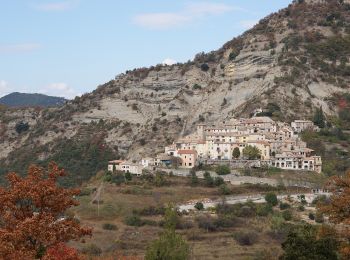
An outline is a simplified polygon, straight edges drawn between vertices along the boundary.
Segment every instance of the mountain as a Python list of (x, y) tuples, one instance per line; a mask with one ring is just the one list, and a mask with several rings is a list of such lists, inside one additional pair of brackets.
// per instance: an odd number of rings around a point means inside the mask
[[(9, 169), (23, 172), (30, 163), (44, 164), (54, 159), (71, 173), (71, 177), (66, 180), (68, 184), (80, 183), (105, 168), (107, 160), (123, 157), (137, 159), (146, 155), (154, 155), (181, 135), (192, 131), (198, 122), (214, 123), (233, 117), (248, 117), (256, 108), (260, 108), (274, 119), (288, 122), (294, 119), (311, 119), (316, 111), (322, 108), (330, 124), (347, 129), (350, 99), (350, 1), (326, 0), (299, 0), (285, 8), (264, 18), (252, 29), (224, 44), (222, 48), (208, 53), (199, 53), (193, 61), (169, 66), (161, 65), (127, 71), (89, 93), (68, 102), (61, 107), (45, 109), (26, 108), (13, 111), (2, 109), (0, 113), (0, 171), (5, 172)], [(19, 133), (14, 128), (18, 122), (28, 123), (29, 130)], [(330, 144), (324, 149), (341, 149)], [(334, 163), (333, 168), (340, 164)]]
[(67, 100), (63, 98), (44, 95), (42, 94), (30, 94), (24, 93), (14, 92), (0, 98), (0, 104), (10, 107), (32, 107), (36, 106), (45, 107), (49, 107), (60, 106), (64, 104)]

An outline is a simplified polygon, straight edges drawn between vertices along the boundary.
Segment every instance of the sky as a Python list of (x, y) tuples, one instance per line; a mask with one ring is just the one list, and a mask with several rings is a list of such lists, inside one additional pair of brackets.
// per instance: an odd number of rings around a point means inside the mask
[(220, 48), (224, 43), (241, 34), (267, 15), (287, 6), (293, 0), (149, 0), (5, 0), (0, 0), (0, 97), (12, 92), (40, 93), (71, 98), (92, 91), (99, 85), (111, 80), (117, 75), (131, 69), (165, 63), (185, 62), (194, 58), (195, 54), (203, 51), (207, 52)]

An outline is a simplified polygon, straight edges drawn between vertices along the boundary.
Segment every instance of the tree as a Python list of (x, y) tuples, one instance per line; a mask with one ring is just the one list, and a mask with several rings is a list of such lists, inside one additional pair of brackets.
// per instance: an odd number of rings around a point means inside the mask
[(284, 250), (284, 254), (279, 258), (282, 260), (296, 260), (300, 259), (317, 260), (338, 260), (337, 251), (337, 243), (335, 238), (330, 234), (322, 234), (322, 228), (318, 228), (308, 224), (300, 226), (290, 229), (287, 238), (282, 244), (282, 249)]
[(314, 114), (313, 123), (314, 121), (315, 125), (319, 126), (320, 128), (324, 128), (325, 126), (325, 119), (324, 114), (322, 108), (322, 107), (318, 108), (317, 108)]
[(214, 182), (215, 186), (219, 186), (223, 184), (225, 184), (225, 182), (223, 178), (221, 177), (215, 177)]
[[(340, 230), (342, 231), (338, 231), (341, 238), (340, 247), (340, 252), (343, 256), (345, 260), (350, 258), (350, 229), (347, 227), (350, 223), (350, 211), (348, 210), (350, 198), (350, 171), (344, 176), (335, 176), (331, 178), (326, 186), (333, 194), (328, 202), (320, 203), (319, 202), (317, 206), (318, 210), (318, 214), (322, 214), (328, 215), (330, 223), (345, 225), (343, 226), (345, 227)], [(319, 216), (315, 216), (315, 218)]]
[(15, 127), (16, 132), (19, 134), (21, 134), (23, 132), (27, 131), (29, 128), (29, 124), (26, 122), (21, 121), (17, 123)]
[(204, 174), (204, 179), (206, 183), (206, 186), (210, 187), (214, 186), (214, 180), (210, 173), (206, 171)]
[(265, 201), (272, 206), (274, 206), (278, 205), (278, 200), (276, 194), (272, 192), (270, 192), (266, 194), (265, 197)]
[(248, 145), (249, 146), (246, 146), (243, 150), (243, 156), (248, 159), (250, 160), (259, 159), (261, 156), (260, 150), (257, 147)]
[(68, 247), (68, 246), (63, 243), (59, 243), (54, 246), (49, 248), (48, 249), (44, 257), (43, 256), (43, 260), (82, 260), (83, 258), (79, 256), (79, 255), (76, 249)]
[(125, 176), (125, 180), (127, 181), (131, 181), (132, 180), (132, 176), (130, 172), (126, 172), (124, 176)]
[(240, 156), (240, 151), (238, 147), (235, 147), (232, 153), (233, 158), (238, 159)]
[(64, 217), (65, 211), (72, 206), (77, 206), (78, 202), (73, 197), (79, 195), (80, 191), (77, 189), (66, 189), (57, 185), (57, 178), (65, 175), (65, 171), (61, 169), (54, 163), (50, 163), (47, 171), (37, 166), (30, 166), (26, 177), (20, 177), (15, 173), (11, 173), (6, 176), (10, 186), (4, 188), (0, 187), (0, 214), (1, 218), (0, 231), (0, 259), (32, 259), (42, 257), (47, 249), (51, 248), (62, 242), (79, 239), (86, 235), (91, 235), (91, 229), (87, 228), (82, 228), (76, 220), (70, 217)]
[(199, 211), (204, 209), (204, 206), (202, 202), (197, 202), (194, 207), (198, 210), (199, 210)]
[(198, 177), (197, 176), (195, 171), (192, 171), (191, 174), (191, 179), (190, 183), (191, 181), (191, 186), (195, 186), (198, 185), (199, 181)]
[(219, 175), (226, 175), (231, 173), (231, 170), (229, 166), (227, 165), (218, 165), (216, 168), (215, 172)]
[(185, 240), (178, 234), (176, 234), (175, 229), (177, 221), (177, 212), (173, 208), (169, 206), (166, 210), (165, 217), (165, 229), (158, 239), (152, 242), (152, 243), (148, 248), (145, 256), (145, 260), (169, 260), (167, 259), (176, 260), (184, 260), (189, 259), (190, 250), (189, 246)]

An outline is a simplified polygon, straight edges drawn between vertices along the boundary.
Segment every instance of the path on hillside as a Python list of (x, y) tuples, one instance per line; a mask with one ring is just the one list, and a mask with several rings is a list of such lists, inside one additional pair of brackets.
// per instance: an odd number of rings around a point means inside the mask
[[(219, 204), (224, 202), (231, 205), (235, 204), (244, 203), (251, 201), (255, 203), (264, 203), (266, 202), (263, 194), (257, 194), (255, 195), (246, 195), (230, 196), (226, 196), (221, 199), (216, 200), (212, 200), (206, 199), (188, 202), (189, 203), (180, 204), (177, 206), (180, 211), (184, 211), (195, 210), (195, 207), (194, 207), (197, 202), (202, 202), (205, 209), (214, 207)], [(296, 201), (301, 199), (298, 198), (302, 195), (304, 195), (307, 203), (311, 203), (315, 198), (321, 195), (331, 196), (330, 195), (332, 194), (328, 193), (311, 193), (303, 194), (305, 193), (302, 193), (298, 194), (282, 194), (277, 196), (278, 200), (283, 200), (287, 198), (287, 197), (291, 198)]]

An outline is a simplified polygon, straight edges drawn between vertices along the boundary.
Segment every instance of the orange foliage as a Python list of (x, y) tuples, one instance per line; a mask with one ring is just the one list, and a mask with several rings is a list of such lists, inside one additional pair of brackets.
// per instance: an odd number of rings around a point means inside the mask
[(43, 260), (82, 260), (83, 258), (79, 256), (79, 255), (76, 249), (68, 247), (68, 246), (63, 243), (59, 243), (47, 249), (45, 256), (44, 255)]
[(61, 169), (54, 163), (50, 163), (47, 172), (42, 168), (35, 166), (30, 166), (26, 177), (21, 177), (14, 173), (10, 173), (7, 177), (10, 186), (4, 188), (0, 187), (0, 259), (30, 259), (41, 257), (45, 250), (61, 242), (65, 242), (71, 240), (77, 240), (86, 235), (91, 235), (91, 229), (80, 227), (79, 223), (73, 219), (63, 217), (66, 210), (72, 206), (78, 205), (78, 202), (73, 197), (79, 194), (79, 189), (66, 189), (57, 185), (57, 178), (65, 175), (65, 171)]
[(350, 200), (350, 171), (347, 175), (339, 177), (339, 176), (332, 177), (327, 185), (327, 187), (333, 194), (330, 199), (330, 203), (325, 205), (318, 205), (319, 210), (323, 213), (328, 214), (330, 223), (339, 224), (337, 228), (340, 239), (341, 244), (340, 251), (344, 258), (345, 259), (350, 259), (350, 212), (349, 208)]

